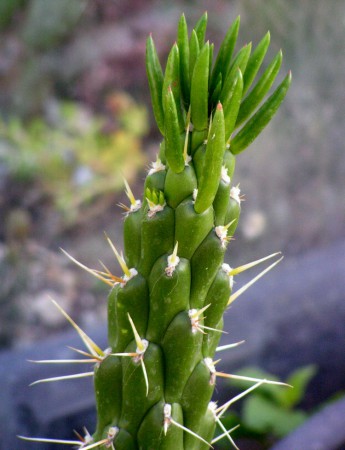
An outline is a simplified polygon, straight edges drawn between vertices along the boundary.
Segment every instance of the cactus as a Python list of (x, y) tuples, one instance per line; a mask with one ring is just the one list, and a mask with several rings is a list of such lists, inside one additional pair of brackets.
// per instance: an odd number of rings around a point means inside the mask
[[(274, 115), (285, 96), (291, 81), (290, 72), (266, 100), (268, 94), (281, 66), (282, 55), (279, 51), (261, 75), (257, 76), (269, 46), (270, 36), (268, 32), (253, 51), (250, 43), (233, 55), (239, 29), (239, 18), (230, 26), (213, 65), (213, 45), (204, 41), (208, 14), (204, 14), (189, 35), (184, 15), (179, 22), (176, 42), (172, 47), (163, 73), (151, 34), (147, 40), (146, 63), (154, 115), (163, 139), (157, 159), (150, 167), (145, 183), (143, 201), (137, 200), (126, 182), (126, 192), (130, 202), (124, 221), (124, 255), (119, 253), (112, 242), (107, 238), (123, 271), (123, 276), (115, 276), (106, 268), (102, 271), (89, 269), (67, 254), (72, 260), (111, 287), (108, 299), (108, 330), (109, 348), (103, 351), (87, 336), (59, 306), (55, 304), (77, 330), (87, 347), (87, 352), (81, 351), (95, 367), (81, 376), (93, 376), (97, 408), (97, 427), (92, 437), (89, 433), (79, 441), (67, 441), (84, 449), (98, 448), (156, 450), (198, 450), (212, 448), (213, 443), (225, 436), (236, 449), (230, 430), (225, 430), (220, 418), (237, 398), (233, 399), (221, 406), (211, 401), (217, 376), (237, 377), (216, 371), (215, 353), (238, 344), (219, 347), (218, 343), (223, 331), (223, 315), (228, 306), (250, 285), (275, 265), (276, 261), (238, 291), (232, 294), (233, 276), (278, 254), (272, 255), (234, 269), (224, 262), (224, 255), (239, 220), (241, 198), (238, 186), (231, 186), (236, 156), (252, 143)], [(246, 378), (252, 385), (241, 397), (268, 380)], [(217, 423), (223, 431), (220, 436), (213, 438)]]

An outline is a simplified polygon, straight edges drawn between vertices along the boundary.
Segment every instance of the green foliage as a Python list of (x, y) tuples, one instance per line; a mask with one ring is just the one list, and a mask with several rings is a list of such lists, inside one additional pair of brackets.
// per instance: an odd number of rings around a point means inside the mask
[(1, 0), (0, 5), (0, 29), (4, 28), (11, 23), (11, 21), (15, 12), (19, 10), (24, 4), (25, 6), (25, 0)]
[(121, 171), (129, 178), (133, 177), (137, 169), (143, 164), (144, 158), (141, 152), (141, 138), (147, 131), (148, 123), (146, 110), (142, 106), (135, 104), (131, 98), (124, 94), (114, 94), (112, 100), (117, 106), (116, 117), (111, 118), (118, 121), (118, 125), (112, 132), (104, 133), (105, 117), (93, 115), (76, 103), (66, 102), (59, 104), (53, 123), (38, 117), (26, 123), (15, 117), (0, 121), (0, 160), (4, 163), (12, 177), (19, 181), (35, 181), (41, 184), (44, 191), (54, 198), (57, 206), (65, 215), (66, 219), (73, 220), (77, 217), (80, 206), (103, 194), (116, 191), (123, 185)]
[[(240, 418), (242, 432), (240, 429), (238, 434), (260, 436), (262, 440), (266, 437), (271, 436), (275, 438), (280, 438), (288, 434), (294, 429), (300, 425), (308, 418), (308, 414), (304, 411), (298, 408), (299, 403), (303, 400), (307, 386), (316, 373), (317, 369), (313, 364), (297, 369), (286, 378), (285, 382), (293, 388), (283, 390), (277, 386), (271, 385), (263, 385), (252, 395), (243, 401)], [(273, 375), (256, 368), (246, 368), (235, 374), (238, 375), (278, 381), (278, 378)], [(245, 389), (248, 385), (248, 382), (232, 379), (229, 384), (239, 390)], [(224, 423), (228, 426), (238, 419), (236, 414), (230, 415), (224, 419)]]

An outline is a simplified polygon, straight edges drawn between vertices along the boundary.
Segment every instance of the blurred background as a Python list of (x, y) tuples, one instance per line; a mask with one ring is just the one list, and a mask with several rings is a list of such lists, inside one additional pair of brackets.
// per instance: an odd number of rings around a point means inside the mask
[[(321, 320), (336, 360), (343, 348), (345, 329), (332, 320), (344, 313), (344, 282), (341, 276), (333, 283), (332, 275), (344, 262), (345, 257), (339, 250), (345, 239), (345, 166), (344, 143), (345, 65), (345, 3), (341, 0), (269, 0), (156, 1), (152, 0), (0, 0), (0, 351), (22, 349), (54, 336), (68, 328), (64, 318), (56, 312), (48, 297), (54, 297), (82, 328), (103, 326), (106, 315), (106, 289), (69, 262), (60, 252), (60, 246), (88, 266), (97, 267), (99, 258), (117, 274), (118, 268), (104, 238), (104, 230), (121, 249), (122, 211), (116, 204), (127, 201), (122, 191), (124, 174), (137, 197), (141, 195), (147, 165), (157, 154), (160, 137), (153, 119), (145, 70), (145, 40), (152, 31), (162, 62), (175, 38), (178, 18), (183, 11), (191, 28), (206, 9), (209, 17), (208, 36), (217, 49), (230, 23), (241, 14), (240, 46), (251, 40), (255, 46), (267, 30), (271, 32), (269, 59), (282, 47), (284, 59), (279, 81), (290, 68), (293, 75), (292, 86), (277, 116), (252, 146), (238, 157), (234, 184), (239, 183), (246, 200), (243, 204), (241, 222), (227, 255), (233, 267), (279, 250), (285, 255), (292, 279), (284, 286), (284, 293), (295, 305), (301, 300), (301, 310), (296, 309), (296, 317), (307, 324), (315, 308), (329, 301), (333, 309), (327, 309)], [(305, 365), (311, 379), (329, 356), (326, 352), (322, 360), (307, 357), (284, 368), (276, 363), (277, 374), (283, 376)], [(312, 291), (304, 308), (303, 280), (319, 283), (316, 273), (322, 277), (322, 292)], [(325, 390), (319, 398), (345, 389), (339, 382)], [(284, 324), (284, 343), (294, 335), (293, 323)], [(308, 256), (308, 270), (298, 263)], [(343, 365), (331, 369), (342, 375)], [(265, 307), (267, 294), (262, 296), (262, 312)], [(234, 307), (235, 317), (245, 315)], [(319, 324), (311, 329), (317, 336)], [(267, 325), (268, 315), (261, 322)]]

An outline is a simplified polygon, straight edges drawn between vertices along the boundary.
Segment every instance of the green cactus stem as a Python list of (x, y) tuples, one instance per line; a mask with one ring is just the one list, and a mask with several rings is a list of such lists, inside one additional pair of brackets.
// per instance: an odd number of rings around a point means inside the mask
[[(270, 42), (270, 34), (266, 34), (253, 51), (250, 43), (234, 53), (239, 29), (239, 18), (231, 25), (213, 65), (213, 45), (204, 41), (208, 14), (204, 14), (190, 34), (184, 16), (180, 18), (176, 43), (172, 46), (164, 74), (151, 34), (147, 40), (146, 63), (154, 115), (163, 139), (157, 159), (151, 166), (146, 180), (142, 202), (135, 198), (126, 182), (126, 192), (130, 202), (124, 222), (124, 256), (120, 255), (108, 238), (124, 274), (116, 277), (107, 270), (100, 271), (87, 268), (70, 257), (75, 262), (112, 287), (108, 299), (108, 323), (109, 349), (101, 351), (63, 311), (83, 340), (88, 350), (86, 362), (94, 363), (94, 369), (83, 376), (93, 376), (97, 402), (97, 425), (95, 433), (80, 440), (79, 449), (108, 448), (119, 450), (199, 450), (212, 448), (212, 443), (224, 437), (237, 449), (229, 431), (224, 429), (220, 418), (237, 397), (219, 408), (211, 401), (218, 376), (233, 376), (216, 371), (215, 352), (225, 349), (217, 347), (223, 328), (223, 315), (229, 304), (264, 273), (271, 269), (277, 262), (271, 265), (238, 292), (232, 293), (234, 275), (277, 254), (235, 269), (224, 263), (224, 256), (239, 221), (241, 202), (239, 187), (232, 184), (236, 156), (249, 146), (272, 118), (286, 95), (291, 79), (290, 72), (273, 92), (269, 93), (281, 67), (282, 53), (278, 53), (259, 77), (258, 72), (264, 61)], [(252, 385), (241, 397), (268, 380), (247, 379)], [(219, 437), (213, 436), (217, 423), (223, 431)]]

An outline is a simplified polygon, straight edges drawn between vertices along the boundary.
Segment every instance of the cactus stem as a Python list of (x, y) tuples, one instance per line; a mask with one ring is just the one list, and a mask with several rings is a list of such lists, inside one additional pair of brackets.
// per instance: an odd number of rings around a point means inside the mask
[(281, 252), (276, 252), (265, 257), (246, 264), (233, 269), (231, 267), (229, 273), (229, 276), (234, 276), (255, 266), (263, 262), (276, 256), (281, 254)]
[(278, 264), (280, 263), (283, 258), (283, 255), (281, 258), (261, 272), (255, 277), (239, 289), (233, 294), (230, 297), (228, 302), (228, 306), (241, 295), (250, 287), (263, 276), (272, 269)]
[(189, 133), (191, 124), (190, 120), (191, 108), (189, 107), (186, 120), (187, 125), (186, 126), (186, 134), (184, 144), (183, 154), (185, 163), (186, 167), (191, 160), (191, 158), (189, 154), (188, 156), (188, 151)]
[(219, 352), (234, 348), (246, 342), (243, 340), (235, 343), (219, 346), (216, 348), (216, 352)]
[(149, 383), (146, 369), (143, 358), (144, 358), (144, 354), (147, 349), (149, 342), (145, 339), (141, 339), (132, 319), (128, 313), (128, 316), (135, 339), (137, 345), (136, 352), (124, 353), (113, 353), (112, 356), (129, 356), (133, 358), (133, 361), (137, 363), (140, 362), (142, 369), (145, 381), (146, 389), (146, 396), (148, 395), (149, 389)]
[(171, 425), (174, 425), (179, 428), (203, 442), (211, 448), (213, 449), (213, 447), (210, 443), (205, 440), (200, 436), (181, 424), (177, 422), (172, 418), (171, 413), (171, 406), (170, 404), (166, 404), (165, 403), (163, 413), (164, 411), (164, 426), (163, 424), (164, 433), (166, 436), (168, 430)]
[(133, 358), (133, 361), (137, 363), (140, 362), (142, 369), (145, 382), (146, 390), (146, 396), (148, 396), (149, 390), (149, 383), (146, 369), (143, 358), (144, 354), (145, 351), (148, 345), (148, 341), (144, 340), (143, 341), (146, 346), (142, 353), (138, 352), (138, 348), (136, 349), (137, 351), (136, 352), (120, 353), (113, 353), (110, 355), (115, 356), (128, 356)]

